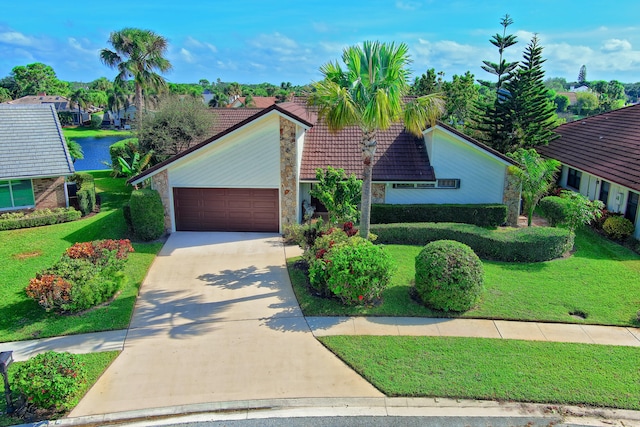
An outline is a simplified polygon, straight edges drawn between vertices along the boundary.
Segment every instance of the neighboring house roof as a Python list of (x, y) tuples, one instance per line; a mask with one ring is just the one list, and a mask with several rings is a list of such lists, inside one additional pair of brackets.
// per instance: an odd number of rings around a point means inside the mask
[(554, 158), (566, 165), (631, 189), (640, 192), (640, 105), (634, 105), (561, 125), (554, 131), (561, 136), (551, 142), (547, 146), (539, 147), (538, 151), (544, 156)]
[[(277, 97), (266, 97), (254, 96), (253, 99), (255, 106), (251, 108), (267, 108), (272, 105), (276, 103)], [(230, 108), (235, 108), (244, 106), (245, 104), (246, 97), (238, 97), (227, 106)]]
[(577, 102), (577, 97), (576, 92), (559, 92), (555, 93), (558, 95), (562, 95), (566, 96), (569, 100), (569, 105), (575, 105)]
[[(336, 133), (331, 132), (325, 123), (318, 120), (317, 114), (303, 104), (295, 102), (287, 102), (273, 105), (265, 109), (210, 109), (217, 119), (209, 137), (199, 144), (195, 144), (183, 152), (151, 168), (129, 181), (137, 183), (178, 159), (275, 110), (309, 127), (305, 135), (299, 180), (311, 181), (316, 179), (315, 169), (330, 166), (344, 169), (347, 174), (356, 174), (360, 179), (362, 174), (362, 161), (360, 144), (362, 137), (362, 131), (356, 127), (348, 127)], [(401, 123), (395, 123), (388, 129), (377, 133), (377, 149), (374, 159), (373, 180), (380, 182), (403, 181), (432, 181), (436, 179), (434, 170), (430, 163), (424, 144), (424, 139), (410, 134)], [(513, 160), (446, 125), (439, 123), (440, 127), (499, 158), (511, 164), (516, 164)]]
[(16, 105), (0, 104), (0, 179), (13, 179), (69, 175), (75, 172), (73, 164), (68, 152), (56, 111), (53, 105)]
[(57, 111), (66, 111), (70, 110), (70, 102), (67, 98), (62, 96), (40, 95), (29, 95), (7, 102), (7, 104), (18, 105), (50, 104), (54, 105)]

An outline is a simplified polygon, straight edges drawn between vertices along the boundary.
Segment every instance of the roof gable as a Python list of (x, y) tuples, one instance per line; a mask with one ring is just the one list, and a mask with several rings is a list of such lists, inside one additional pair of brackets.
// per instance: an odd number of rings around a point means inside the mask
[(544, 156), (554, 158), (567, 165), (606, 180), (640, 192), (640, 105), (634, 105), (561, 125), (554, 131), (561, 136), (550, 142), (548, 146), (539, 147), (538, 151)]
[(0, 179), (41, 177), (69, 175), (74, 173), (73, 164), (68, 152), (57, 114), (53, 105), (12, 105), (2, 104), (0, 108)]

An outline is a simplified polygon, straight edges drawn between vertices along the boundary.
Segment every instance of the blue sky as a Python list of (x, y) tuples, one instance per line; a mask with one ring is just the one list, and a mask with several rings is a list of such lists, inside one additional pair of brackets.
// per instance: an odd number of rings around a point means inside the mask
[(413, 61), (412, 70), (419, 74), (430, 68), (444, 71), (446, 79), (469, 70), (478, 78), (491, 79), (480, 67), (482, 59), (497, 61), (498, 51), (489, 42), (490, 37), (501, 30), (499, 22), (506, 12), (515, 20), (509, 31), (518, 35), (519, 43), (507, 50), (507, 58), (517, 60), (533, 34), (537, 33), (544, 48), (546, 77), (564, 77), (571, 81), (576, 79), (581, 65), (586, 64), (588, 80), (640, 81), (640, 3), (636, 0), (597, 1), (589, 0), (563, 2), (542, 0), (483, 1), (463, 0), (354, 0), (292, 1), (288, 0), (182, 1), (149, 0), (100, 2), (67, 2), (63, 5), (49, 0), (26, 0), (3, 4), (3, 12), (0, 16), (0, 78), (8, 75), (14, 66), (42, 62), (53, 67), (60, 79), (70, 81), (90, 81), (102, 76), (112, 79), (116, 73), (100, 63), (98, 54), (107, 44), (109, 33), (130, 26), (152, 30), (170, 40), (168, 56), (174, 69), (164, 76), (174, 83), (197, 82), (201, 79), (258, 83), (262, 82), (304, 84), (320, 78), (318, 68), (327, 61), (338, 59), (344, 47), (368, 40), (404, 42), (408, 44)]

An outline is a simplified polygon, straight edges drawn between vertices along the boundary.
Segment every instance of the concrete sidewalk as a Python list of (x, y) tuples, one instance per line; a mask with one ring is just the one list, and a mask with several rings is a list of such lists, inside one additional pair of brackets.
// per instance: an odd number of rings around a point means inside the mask
[[(571, 324), (475, 319), (443, 318), (391, 317), (306, 317), (306, 321), (314, 336), (345, 335), (387, 335), (472, 337), (539, 341), (580, 343), (640, 347), (640, 328)], [(78, 354), (103, 351), (123, 350), (128, 330), (117, 330), (34, 340), (0, 343), (0, 351), (12, 350), (14, 359), (18, 361), (26, 360), (35, 355), (49, 350), (70, 352)]]

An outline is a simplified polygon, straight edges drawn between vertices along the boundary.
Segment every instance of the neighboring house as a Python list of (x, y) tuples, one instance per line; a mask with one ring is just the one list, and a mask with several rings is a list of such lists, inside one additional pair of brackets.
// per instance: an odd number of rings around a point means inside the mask
[(65, 184), (65, 177), (74, 173), (73, 163), (69, 155), (55, 108), (52, 104), (46, 105), (14, 105), (0, 104), (0, 211), (17, 210), (31, 208), (51, 208), (68, 206), (68, 197)]
[[(267, 108), (276, 103), (277, 97), (266, 97), (254, 96), (253, 99), (255, 105), (251, 106), (253, 108)], [(227, 106), (229, 108), (236, 108), (245, 107), (246, 97), (237, 97), (231, 101)]]
[[(273, 105), (265, 109), (213, 109), (218, 118), (211, 137), (131, 179), (129, 183), (136, 184), (151, 178), (152, 187), (160, 192), (165, 208), (167, 230), (172, 231), (198, 230), (283, 232), (287, 225), (302, 222), (304, 201), (311, 203), (310, 191), (314, 182), (316, 168), (332, 166), (360, 176), (362, 168), (360, 148), (361, 132), (356, 127), (333, 133), (301, 104), (288, 102)], [(510, 223), (516, 224), (519, 211), (520, 189), (507, 172), (512, 160), (443, 124), (425, 130), (422, 138), (415, 138), (399, 124), (378, 134), (378, 145), (373, 172), (373, 197), (375, 203), (504, 203), (510, 206)]]
[(577, 103), (577, 97), (576, 92), (557, 92), (556, 95), (562, 95), (566, 96), (569, 100), (569, 106), (575, 106)]
[(74, 125), (80, 125), (90, 121), (91, 119), (90, 113), (95, 111), (94, 107), (88, 111), (81, 109), (79, 114), (77, 106), (74, 106), (67, 98), (62, 96), (40, 95), (30, 95), (7, 102), (7, 104), (16, 105), (38, 105), (42, 104), (49, 105), (53, 105), (58, 113), (70, 113), (73, 119), (72, 120)]
[(640, 214), (638, 210), (640, 194), (640, 105), (634, 105), (561, 125), (555, 131), (561, 136), (538, 150), (544, 156), (558, 159), (562, 164), (562, 170), (559, 180), (560, 186), (577, 191), (593, 200), (597, 199), (602, 200), (608, 210), (621, 213), (635, 225), (635, 237), (640, 239)]

